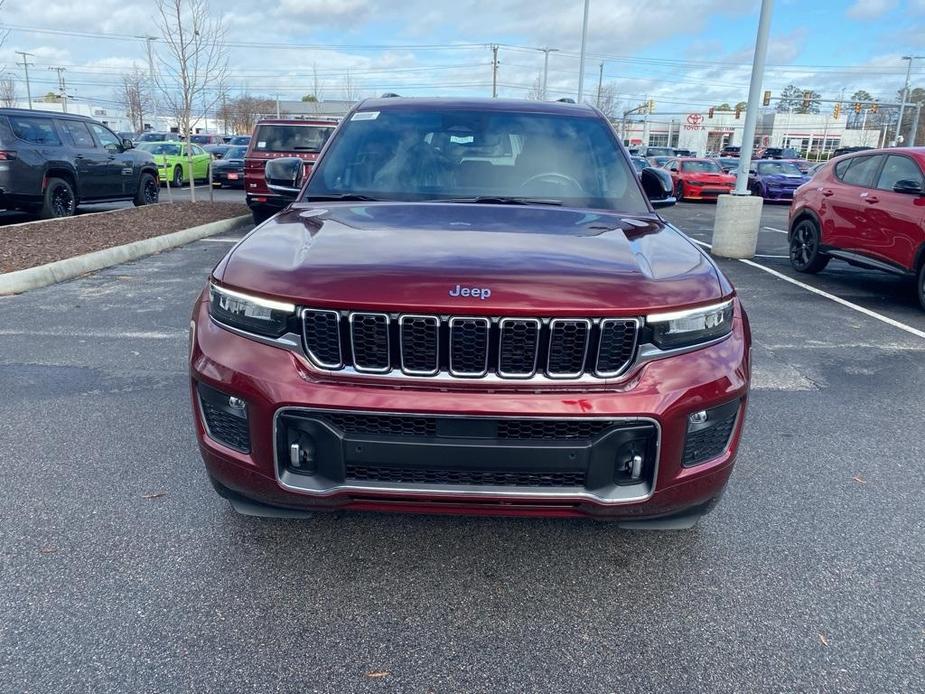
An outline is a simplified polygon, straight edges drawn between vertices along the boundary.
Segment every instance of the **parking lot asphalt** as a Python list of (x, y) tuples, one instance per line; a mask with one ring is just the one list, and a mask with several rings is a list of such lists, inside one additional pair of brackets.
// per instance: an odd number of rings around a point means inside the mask
[[(640, 533), (590, 521), (491, 519), (361, 514), (320, 515), (307, 521), (266, 520), (237, 516), (207, 483), (192, 431), (185, 358), (189, 310), (211, 267), (230, 247), (231, 233), (0, 302), (0, 687), (2, 692), (468, 692), (495, 691), (636, 692), (912, 692), (925, 690), (925, 590), (922, 413), (925, 408), (925, 339), (739, 261), (721, 261), (749, 310), (754, 336), (754, 389), (737, 467), (721, 505), (692, 532)], [(922, 316), (910, 311), (900, 283), (834, 264), (808, 284), (886, 312), (905, 325), (922, 328)], [(665, 215), (708, 244), (713, 206), (682, 203)], [(762, 231), (761, 254), (780, 255), (782, 234)], [(785, 207), (765, 210), (765, 225), (784, 229)], [(756, 261), (789, 276), (783, 260), (759, 257)]]
[[(77, 209), (77, 214), (88, 214), (132, 207), (133, 203), (129, 201), (120, 202), (82, 205)], [(244, 202), (244, 189), (214, 188), (214, 200), (218, 202)], [(33, 221), (36, 217), (14, 210), (0, 210), (0, 227), (11, 224)], [(169, 194), (166, 188), (162, 187), (160, 193), (160, 201), (164, 203), (169, 202), (171, 197), (178, 201), (189, 201), (191, 197), (188, 187), (178, 190), (172, 190)], [(197, 200), (209, 200), (209, 190), (208, 185), (196, 185)]]

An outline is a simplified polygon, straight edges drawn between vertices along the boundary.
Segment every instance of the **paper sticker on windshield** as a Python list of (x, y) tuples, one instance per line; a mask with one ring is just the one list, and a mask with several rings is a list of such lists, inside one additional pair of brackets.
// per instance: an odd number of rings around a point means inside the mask
[(260, 149), (265, 149), (267, 145), (266, 141), (259, 141), (257, 144), (257, 148)]
[(357, 112), (353, 114), (351, 120), (355, 121), (360, 120), (374, 120), (378, 118), (380, 112), (376, 111), (370, 111), (366, 112)]

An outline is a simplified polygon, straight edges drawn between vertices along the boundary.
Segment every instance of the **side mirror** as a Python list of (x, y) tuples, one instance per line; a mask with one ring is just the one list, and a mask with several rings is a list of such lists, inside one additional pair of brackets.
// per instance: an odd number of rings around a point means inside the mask
[(289, 199), (295, 199), (301, 190), (304, 179), (304, 163), (302, 159), (295, 157), (285, 157), (269, 160), (265, 166), (265, 176), (267, 187), (271, 190)]
[(124, 150), (129, 150), (134, 148), (134, 144), (132, 140), (129, 138), (124, 138), (122, 141), (122, 146)]
[(640, 174), (640, 180), (644, 191), (651, 204), (656, 208), (671, 206), (676, 203), (676, 199), (673, 195), (674, 189), (673, 183), (669, 172), (663, 169), (652, 167), (645, 167)]
[(893, 187), (894, 192), (913, 195), (921, 195), (925, 194), (925, 191), (920, 183), (916, 181), (908, 179), (903, 179), (896, 182)]

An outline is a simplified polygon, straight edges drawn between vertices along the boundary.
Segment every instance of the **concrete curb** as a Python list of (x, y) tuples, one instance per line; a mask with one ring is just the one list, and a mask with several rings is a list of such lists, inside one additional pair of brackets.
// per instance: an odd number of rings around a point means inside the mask
[(228, 231), (250, 220), (250, 214), (213, 222), (172, 233), (105, 249), (47, 264), (8, 273), (0, 274), (0, 295), (14, 294), (68, 280), (101, 269), (140, 258), (167, 249), (183, 245), (209, 236)]

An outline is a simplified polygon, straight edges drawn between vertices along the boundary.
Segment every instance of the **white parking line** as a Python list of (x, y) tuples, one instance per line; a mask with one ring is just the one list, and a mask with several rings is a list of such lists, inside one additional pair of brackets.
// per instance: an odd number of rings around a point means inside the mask
[[(875, 319), (921, 338), (925, 339), (925, 332), (905, 324), (866, 308), (848, 301), (837, 296), (816, 288), (787, 276), (770, 268), (746, 259), (739, 259), (740, 262), (768, 273), (778, 278), (818, 295), (829, 299), (839, 304)], [(691, 240), (704, 247), (711, 248), (711, 244), (691, 238)], [(761, 256), (757, 255), (754, 257), (777, 258), (786, 258), (789, 256)]]
[(764, 226), (763, 229), (780, 233), (787, 234), (788, 234), (788, 231), (768, 226)]

